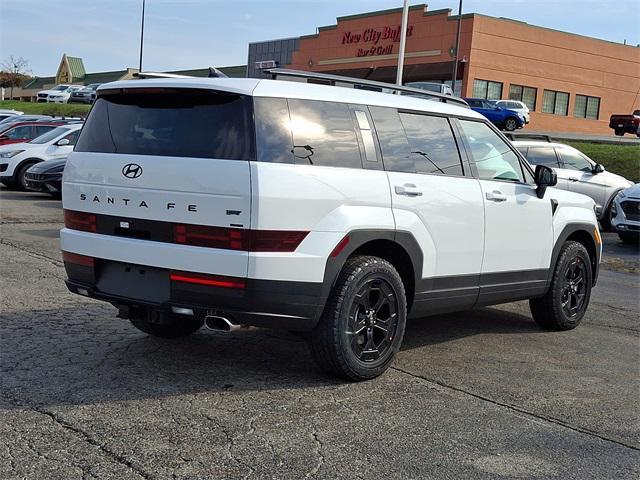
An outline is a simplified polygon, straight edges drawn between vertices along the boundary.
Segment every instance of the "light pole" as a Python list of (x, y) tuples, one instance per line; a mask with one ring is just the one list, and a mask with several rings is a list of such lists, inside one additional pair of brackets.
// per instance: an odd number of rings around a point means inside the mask
[(142, 0), (142, 9), (141, 30), (140, 39), (139, 60), (139, 72), (142, 72), (142, 68), (143, 62), (142, 64), (143, 54), (143, 47), (144, 29), (145, 7), (145, 0)]
[(399, 49), (397, 74), (396, 81), (396, 85), (401, 86), (402, 84), (403, 70), (405, 50), (406, 39), (406, 35), (408, 20), (408, 0), (404, 0), (402, 20), (400, 43)]
[(458, 63), (460, 42), (462, 14), (462, 0), (460, 0), (459, 3), (458, 17), (456, 39), (455, 50), (453, 70), (452, 77), (452, 91), (455, 96), (455, 90), (456, 84)]

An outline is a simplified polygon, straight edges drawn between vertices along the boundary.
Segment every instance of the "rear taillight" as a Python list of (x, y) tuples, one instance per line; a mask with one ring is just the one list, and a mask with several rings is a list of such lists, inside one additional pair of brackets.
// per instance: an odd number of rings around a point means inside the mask
[(62, 254), (64, 262), (83, 266), (87, 267), (94, 268), (95, 264), (95, 259), (89, 256), (81, 255), (69, 252), (63, 251)]
[(96, 215), (91, 213), (68, 210), (64, 209), (64, 219), (65, 227), (70, 229), (96, 233), (97, 230), (96, 223)]
[(170, 280), (176, 282), (227, 288), (240, 289), (244, 289), (246, 285), (244, 279), (232, 277), (200, 274), (187, 272), (171, 272), (170, 276)]
[(294, 252), (309, 232), (301, 231), (288, 231), (266, 230), (253, 230), (251, 233), (250, 246), (249, 250), (253, 252)]
[(226, 228), (222, 227), (213, 227), (194, 225), (187, 225), (179, 224), (174, 226), (174, 243), (214, 248), (238, 250), (247, 250), (247, 230)]
[(174, 242), (187, 245), (255, 252), (293, 252), (309, 233), (304, 231), (253, 230), (240, 229), (194, 225), (176, 224), (174, 228)]

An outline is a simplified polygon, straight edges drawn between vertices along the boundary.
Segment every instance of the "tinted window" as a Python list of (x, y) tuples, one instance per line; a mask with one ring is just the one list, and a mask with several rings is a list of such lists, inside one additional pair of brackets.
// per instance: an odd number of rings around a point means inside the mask
[(593, 168), (591, 163), (580, 153), (572, 149), (568, 148), (561, 148), (557, 150), (559, 153), (565, 168), (569, 169), (578, 170), (591, 173)]
[(6, 133), (4, 135), (13, 140), (18, 139), (22, 139), (29, 138), (31, 134), (32, 126), (18, 126), (20, 127), (15, 127)]
[(62, 126), (53, 129), (34, 139), (27, 143), (38, 144), (44, 144), (49, 142), (53, 140), (62, 135), (70, 129), (67, 127)]
[(255, 125), (256, 131), (257, 157), (258, 161), (278, 163), (293, 163), (292, 142), (289, 113), (287, 102), (285, 99), (275, 98), (254, 98)]
[(354, 125), (354, 121), (348, 105), (339, 103), (290, 99), (288, 100), (293, 138), (294, 161), (301, 164), (325, 166), (358, 168), (362, 167), (360, 152)]
[(483, 108), (483, 104), (482, 100), (480, 100), (466, 99), (466, 100), (469, 105), (470, 106), (476, 108)]
[(383, 159), (385, 169), (390, 171), (407, 172), (415, 172), (415, 164), (411, 153), (411, 149), (398, 113), (395, 109), (380, 107), (368, 107), (374, 121), (376, 131)]
[(552, 147), (529, 147), (528, 152), (525, 156), (529, 162), (534, 165), (545, 165), (554, 168), (558, 168), (559, 166), (555, 151)]
[(36, 137), (41, 135), (55, 128), (54, 126), (36, 126), (35, 129), (36, 133), (35, 134)]
[(491, 179), (523, 182), (523, 173), (517, 156), (501, 138), (488, 126), (484, 122), (479, 122), (460, 120), (460, 124), (462, 128), (470, 148), (471, 156), (477, 167), (479, 178), (484, 179)]
[(76, 151), (168, 156), (252, 160), (254, 157), (254, 131), (252, 117), (252, 103), (249, 97), (224, 92), (190, 89), (145, 89), (139, 92), (134, 88), (125, 93), (105, 94), (97, 99), (85, 124), (76, 146)]
[(401, 113), (400, 117), (410, 146), (414, 161), (416, 171), (422, 173), (430, 173), (452, 175), (464, 175), (458, 151), (449, 122), (446, 118), (423, 115)]
[(80, 130), (77, 130), (62, 138), (69, 140), (69, 145), (75, 145), (76, 142), (79, 134), (80, 132)]

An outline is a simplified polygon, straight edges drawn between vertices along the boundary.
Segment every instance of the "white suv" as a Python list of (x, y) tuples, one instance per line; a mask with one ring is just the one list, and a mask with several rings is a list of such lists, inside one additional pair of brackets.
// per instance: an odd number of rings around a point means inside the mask
[(311, 351), (321, 367), (337, 375), (358, 381), (382, 374), (400, 348), (407, 319), (530, 298), (533, 317), (545, 329), (564, 330), (576, 327), (585, 313), (598, 272), (601, 249), (593, 201), (586, 196), (550, 188), (556, 181), (552, 169), (542, 166), (533, 171), (515, 148), (483, 117), (469, 109), (409, 96), (322, 85), (272, 80), (216, 78), (129, 80), (103, 85), (65, 168), (63, 182), (64, 228), (61, 232), (61, 246), (71, 292), (110, 302), (141, 331), (164, 338), (190, 335), (202, 326), (227, 331), (245, 325), (310, 331)]
[(53, 88), (49, 90), (45, 90), (37, 92), (37, 102), (56, 103), (67, 103), (69, 99), (72, 92), (85, 88), (83, 86), (75, 85), (66, 85), (58, 85)]

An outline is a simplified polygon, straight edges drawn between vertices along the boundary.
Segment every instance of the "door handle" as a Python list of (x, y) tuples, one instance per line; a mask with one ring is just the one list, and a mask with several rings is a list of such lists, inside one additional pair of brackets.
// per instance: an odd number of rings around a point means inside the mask
[(574, 177), (569, 177), (568, 180), (572, 182), (577, 182), (579, 181), (578, 178)]
[(507, 199), (506, 195), (501, 192), (497, 190), (493, 190), (495, 191), (485, 193), (486, 199), (489, 200), (497, 202), (503, 202), (507, 200)]
[(422, 192), (413, 184), (408, 184), (400, 185), (395, 185), (395, 193), (399, 195), (412, 196), (410, 197), (417, 196), (422, 196)]

